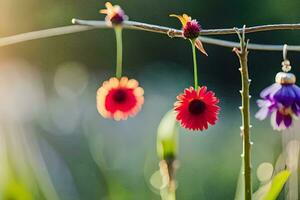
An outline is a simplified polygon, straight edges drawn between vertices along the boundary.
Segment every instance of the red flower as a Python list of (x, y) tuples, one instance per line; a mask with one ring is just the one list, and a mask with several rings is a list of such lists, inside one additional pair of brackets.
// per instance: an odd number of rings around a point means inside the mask
[(144, 91), (139, 85), (137, 81), (133, 79), (128, 80), (128, 77), (122, 77), (120, 80), (114, 77), (103, 83), (102, 87), (99, 88), (97, 92), (97, 107), (98, 111), (103, 117), (107, 118), (111, 118), (115, 120), (126, 120), (129, 116), (133, 116), (137, 114), (141, 108), (141, 107), (144, 102), (144, 96), (143, 98)]
[(178, 101), (174, 105), (174, 109), (176, 112), (176, 118), (181, 124), (185, 128), (192, 130), (203, 130), (208, 129), (208, 124), (213, 125), (215, 124), (218, 118), (217, 116), (219, 112), (220, 108), (217, 104), (219, 103), (219, 100), (212, 91), (207, 91), (207, 89), (204, 85), (204, 87), (199, 87), (197, 91), (192, 87), (184, 90), (184, 93), (177, 96)]

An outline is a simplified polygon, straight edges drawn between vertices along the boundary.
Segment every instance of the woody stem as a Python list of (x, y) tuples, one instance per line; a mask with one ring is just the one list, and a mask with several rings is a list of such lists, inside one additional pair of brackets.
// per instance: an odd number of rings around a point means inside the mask
[[(237, 31), (240, 41), (240, 49), (233, 49), (237, 55), (239, 59), (240, 65), (239, 69), (241, 73), (242, 88), (241, 92), (242, 100), (242, 106), (240, 107), (242, 118), (242, 128), (241, 126), (243, 145), (243, 151), (242, 155), (243, 163), (244, 187), (245, 194), (244, 199), (247, 200), (252, 200), (252, 186), (251, 167), (252, 169), (251, 162), (251, 146), (252, 144), (250, 136), (250, 127), (251, 129), (250, 120), (250, 97), (249, 90), (250, 82), (248, 70), (248, 52), (247, 48), (248, 42), (245, 41), (245, 32), (244, 30), (242, 37), (238, 31)], [(245, 29), (245, 25), (243, 29)]]

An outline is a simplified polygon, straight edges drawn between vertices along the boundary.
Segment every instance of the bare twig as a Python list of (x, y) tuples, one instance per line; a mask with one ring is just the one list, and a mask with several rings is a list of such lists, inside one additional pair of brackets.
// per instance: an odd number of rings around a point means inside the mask
[[(133, 21), (124, 21), (123, 24), (126, 28), (143, 30), (153, 32), (162, 33), (167, 34), (171, 29), (173, 37), (182, 37), (182, 31), (180, 30), (174, 29), (167, 27), (149, 24)], [(250, 27), (249, 27), (245, 29), (245, 33), (250, 33), (267, 31), (282, 30), (295, 30), (300, 29), (300, 23), (298, 24), (283, 24), (265, 25)], [(229, 28), (225, 29), (202, 29), (200, 35), (219, 35), (236, 34), (236, 29), (234, 28)], [(74, 24), (91, 26), (98, 27), (103, 27), (105, 23), (102, 21), (84, 20), (76, 19), (71, 20)], [(242, 32), (242, 29), (238, 29), (239, 32)]]
[[(205, 37), (202, 35), (217, 35), (232, 34), (236, 34), (236, 31), (242, 32), (242, 29), (234, 28), (229, 29), (216, 29), (202, 30), (200, 34), (200, 38), (202, 42), (206, 43), (220, 46), (233, 48), (239, 46), (240, 44), (236, 42), (229, 41)], [(124, 21), (124, 27), (128, 29), (133, 29), (146, 31), (160, 33), (165, 34), (171, 37), (182, 37), (182, 32), (183, 31), (167, 27), (149, 24), (132, 21)], [(246, 28), (244, 33), (250, 33), (266, 31), (279, 30), (291, 30), (300, 29), (300, 24), (278, 24), (276, 25), (265, 25), (250, 27)], [(271, 51), (282, 51), (284, 45), (276, 45), (254, 44), (248, 44), (248, 49), (256, 50)], [(72, 23), (80, 25), (92, 26), (93, 27), (102, 28), (107, 26), (104, 21), (96, 21), (88, 20), (72, 19)], [(288, 51), (300, 51), (300, 45), (289, 45), (287, 48)]]
[(66, 26), (48, 29), (30, 32), (20, 34), (6, 37), (0, 38), (0, 47), (2, 46), (6, 46), (22, 42), (38, 39), (43, 38), (47, 38), (55, 36), (63, 35), (73, 33), (85, 31), (95, 29), (94, 27), (85, 26), (77, 25), (69, 25), (71, 26)]
[[(71, 20), (75, 25), (60, 27), (25, 33), (7, 37), (0, 38), (0, 47), (37, 39), (50, 37), (91, 30), (97, 29), (110, 28), (104, 21), (82, 20), (76, 19)], [(158, 33), (165, 34), (171, 37), (182, 37), (182, 32), (183, 31), (167, 27), (155, 25), (132, 21), (124, 21), (124, 28)], [(202, 30), (200, 38), (203, 43), (232, 48), (239, 46), (240, 43), (223, 40), (206, 37), (203, 35), (217, 35), (232, 34), (236, 33), (234, 28), (230, 28), (228, 29), (212, 29)], [(291, 30), (300, 29), (300, 24), (279, 24), (275, 25), (265, 25), (246, 28), (245, 33), (249, 33), (265, 31), (282, 30)], [(282, 51), (284, 45), (277, 45), (255, 44), (249, 44), (247, 48), (252, 50), (273, 51)], [(287, 49), (289, 51), (300, 51), (300, 45), (289, 45)], [(241, 32), (242, 28), (237, 31)]]

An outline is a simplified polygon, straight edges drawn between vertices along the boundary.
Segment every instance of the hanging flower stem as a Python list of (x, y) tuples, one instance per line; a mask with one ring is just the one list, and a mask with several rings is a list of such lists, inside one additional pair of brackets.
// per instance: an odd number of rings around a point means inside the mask
[(176, 170), (175, 163), (176, 165), (176, 159), (174, 158), (168, 158), (170, 159), (162, 160), (159, 162), (160, 172), (162, 176), (164, 187), (162, 187), (160, 193), (162, 200), (176, 200), (176, 180), (175, 176)]
[(116, 68), (116, 76), (119, 80), (122, 76), (122, 56), (123, 52), (122, 47), (123, 49), (122, 44), (122, 28), (121, 26), (117, 26), (115, 27), (116, 41), (117, 51)]
[(193, 57), (194, 71), (194, 84), (196, 92), (198, 88), (198, 74), (197, 69), (198, 69), (197, 65), (196, 50), (195, 44), (195, 40), (190, 40), (192, 48)]
[(250, 98), (249, 91), (250, 81), (248, 71), (248, 65), (247, 61), (248, 56), (248, 52), (247, 47), (249, 41), (245, 42), (245, 25), (243, 28), (243, 33), (241, 37), (239, 29), (237, 31), (240, 41), (240, 49), (234, 48), (233, 50), (237, 55), (239, 59), (240, 65), (239, 69), (241, 73), (242, 88), (241, 92), (242, 102), (242, 106), (240, 107), (242, 118), (242, 128), (241, 126), (243, 145), (243, 151), (242, 155), (243, 163), (243, 171), (245, 186), (244, 191), (245, 189), (245, 200), (252, 200), (252, 195), (251, 160), (251, 148), (250, 129), (251, 125), (250, 124)]

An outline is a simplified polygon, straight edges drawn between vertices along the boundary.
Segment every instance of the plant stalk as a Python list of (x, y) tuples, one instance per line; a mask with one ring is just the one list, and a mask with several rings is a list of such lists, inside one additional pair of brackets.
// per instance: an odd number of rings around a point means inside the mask
[(121, 26), (117, 26), (115, 27), (116, 41), (117, 54), (116, 65), (116, 76), (117, 78), (121, 78), (122, 76), (122, 55), (123, 54), (122, 50), (123, 52), (122, 48), (123, 50), (122, 43), (122, 28)]
[(247, 44), (245, 41), (245, 33), (241, 37), (238, 31), (238, 33), (240, 40), (240, 49), (233, 49), (237, 55), (239, 59), (240, 65), (239, 69), (241, 73), (242, 88), (241, 92), (242, 102), (242, 106), (240, 107), (242, 118), (242, 128), (241, 126), (243, 145), (243, 150), (242, 157), (244, 165), (243, 172), (245, 184), (244, 186), (245, 194), (245, 200), (252, 200), (252, 186), (251, 167), (252, 169), (251, 162), (251, 147), (252, 143), (250, 137), (250, 98), (249, 91), (250, 81), (248, 71), (248, 55)]
[(198, 88), (198, 73), (196, 53), (195, 41), (194, 40), (190, 40), (192, 48), (193, 57), (194, 71), (194, 83), (195, 89), (197, 92)]
[(160, 191), (162, 200), (176, 200), (176, 181), (175, 177), (176, 169), (175, 164), (176, 166), (176, 162), (175, 158), (168, 158), (165, 160), (161, 160), (159, 164), (160, 168), (160, 170), (163, 180), (163, 186)]

